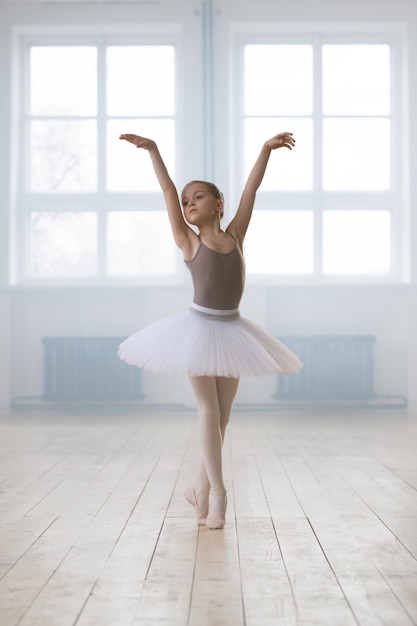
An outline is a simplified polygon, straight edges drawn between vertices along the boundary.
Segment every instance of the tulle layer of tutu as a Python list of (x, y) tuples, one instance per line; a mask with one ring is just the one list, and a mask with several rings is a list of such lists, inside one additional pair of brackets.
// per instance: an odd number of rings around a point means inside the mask
[(296, 354), (264, 329), (249, 320), (238, 315), (226, 317), (202, 315), (191, 309), (162, 319), (136, 332), (120, 344), (118, 352), (119, 358), (129, 364), (160, 374), (186, 374), (190, 376), (219, 376), (237, 378), (248, 376), (260, 376), (274, 373), (287, 374), (296, 373), (302, 368), (302, 364)]

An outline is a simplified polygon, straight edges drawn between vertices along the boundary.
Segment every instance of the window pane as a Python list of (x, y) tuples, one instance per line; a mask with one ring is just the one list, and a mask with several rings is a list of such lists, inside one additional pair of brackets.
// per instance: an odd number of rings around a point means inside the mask
[(244, 53), (244, 110), (246, 115), (310, 115), (312, 111), (313, 78), (312, 65), (312, 47), (308, 45), (246, 45)]
[(322, 49), (323, 59), (323, 105), (324, 113), (330, 115), (388, 115), (390, 111), (390, 50), (388, 45), (324, 45)]
[(70, 46), (31, 47), (30, 60), (30, 115), (54, 115), (58, 116), (81, 115), (95, 115), (97, 108), (97, 89), (96, 76), (97, 70), (96, 47)]
[(175, 50), (173, 46), (161, 46), (125, 46), (109, 47), (107, 51), (107, 92), (108, 114), (114, 116), (146, 116), (173, 115), (175, 107)]
[(271, 156), (265, 176), (262, 182), (262, 190), (286, 190), (303, 191), (312, 189), (313, 155), (312, 122), (307, 119), (299, 119), (249, 118), (245, 122), (244, 172), (246, 179), (250, 172), (262, 146), (265, 141), (279, 132), (286, 131), (292, 132), (297, 142), (295, 149), (291, 152), (285, 148), (276, 150)]
[(136, 276), (166, 274), (173, 274), (176, 269), (176, 250), (166, 211), (141, 211), (135, 212), (119, 211), (108, 214), (108, 227), (107, 248), (108, 252), (107, 267), (109, 275), (123, 275)]
[(245, 255), (248, 273), (259, 274), (307, 274), (313, 272), (313, 215), (311, 211), (276, 211), (258, 210), (254, 212), (245, 242)]
[(76, 121), (36, 120), (31, 122), (30, 131), (30, 163), (29, 182), (31, 191), (40, 192), (86, 192), (95, 191), (97, 187), (97, 145), (96, 122), (90, 120)]
[(323, 217), (323, 270), (325, 274), (381, 274), (390, 272), (390, 215), (388, 211), (325, 211)]
[(132, 144), (118, 139), (121, 133), (132, 133), (155, 139), (158, 145), (171, 177), (175, 179), (175, 122), (171, 119), (160, 119), (156, 120), (148, 119), (134, 120), (113, 120), (108, 123), (107, 130), (107, 190), (112, 191), (137, 192), (150, 191), (161, 191), (152, 166), (148, 151), (135, 148)]
[(32, 212), (30, 223), (30, 273), (35, 276), (62, 277), (90, 276), (96, 274), (97, 238), (97, 219), (95, 214), (91, 212), (45, 212)]
[(359, 190), (388, 190), (390, 186), (390, 125), (387, 119), (344, 119), (328, 119), (323, 121), (323, 186), (325, 190), (344, 190), (348, 191)]

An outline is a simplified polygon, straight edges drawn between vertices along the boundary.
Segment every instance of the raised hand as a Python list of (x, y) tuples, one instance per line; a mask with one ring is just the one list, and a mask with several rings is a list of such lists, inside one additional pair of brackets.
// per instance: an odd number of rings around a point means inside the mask
[(288, 132), (281, 132), (270, 139), (266, 141), (266, 145), (272, 150), (283, 147), (285, 147), (291, 150), (295, 144), (295, 140), (292, 133)]
[(132, 134), (121, 134), (119, 139), (128, 141), (134, 145), (138, 148), (142, 148), (146, 150), (150, 150), (156, 146), (155, 142), (153, 140)]

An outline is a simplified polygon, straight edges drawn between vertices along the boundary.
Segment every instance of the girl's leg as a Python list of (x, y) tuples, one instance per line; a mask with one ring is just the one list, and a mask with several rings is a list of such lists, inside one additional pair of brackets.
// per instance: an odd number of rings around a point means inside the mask
[(191, 377), (190, 380), (196, 400), (199, 420), (200, 443), (202, 459), (206, 472), (210, 487), (220, 493), (225, 493), (222, 474), (222, 457), (221, 453), (222, 443), (222, 438), (220, 426), (220, 410), (217, 392), (216, 377)]
[(237, 391), (239, 383), (239, 379), (222, 377), (216, 377), (217, 393), (220, 411), (220, 427), (222, 435), (222, 440), (224, 440), (225, 432), (230, 419), (232, 407)]
[(196, 398), (199, 417), (201, 446), (202, 456), (194, 485), (195, 493), (201, 509), (208, 510), (208, 496), (211, 487), (212, 495), (224, 495), (225, 491), (222, 473), (222, 454), (221, 450), (227, 425), (229, 421), (232, 405), (237, 391), (239, 380), (234, 378), (216, 377), (194, 377), (190, 379)]

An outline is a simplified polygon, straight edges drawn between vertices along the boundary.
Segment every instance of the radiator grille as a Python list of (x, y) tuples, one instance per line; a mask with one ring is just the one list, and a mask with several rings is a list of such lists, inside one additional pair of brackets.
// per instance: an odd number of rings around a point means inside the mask
[(59, 402), (83, 402), (134, 401), (141, 400), (143, 396), (141, 382), (141, 371), (137, 368), (126, 365), (117, 356), (117, 349), (124, 337), (47, 337), (43, 339), (44, 355), (44, 400)]
[(277, 376), (277, 389), (274, 397), (280, 400), (369, 400), (374, 398), (373, 381), (373, 357), (375, 337), (369, 335), (363, 336), (337, 335), (335, 336), (288, 336), (280, 337), (281, 341), (294, 351), (300, 358), (304, 364), (304, 368), (299, 373), (289, 376)]

